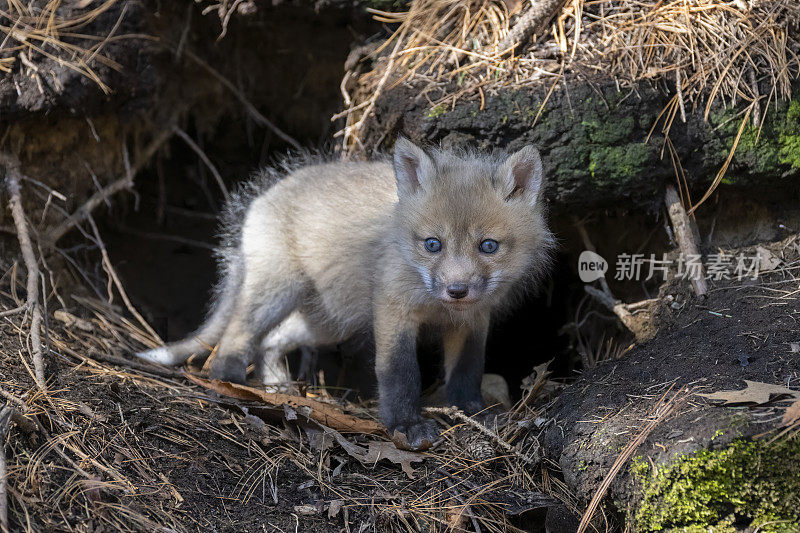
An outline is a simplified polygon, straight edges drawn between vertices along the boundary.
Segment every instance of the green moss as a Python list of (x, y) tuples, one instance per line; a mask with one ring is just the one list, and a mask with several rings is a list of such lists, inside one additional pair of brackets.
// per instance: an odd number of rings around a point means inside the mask
[(428, 119), (434, 119), (439, 117), (445, 114), (448, 110), (444, 106), (440, 104), (432, 108), (429, 112), (427, 116)]
[[(792, 102), (773, 105), (762, 111), (766, 114), (762, 124), (757, 127), (750, 123), (744, 127), (733, 159), (733, 164), (750, 169), (753, 173), (761, 175), (781, 175), (787, 168), (800, 169), (800, 103), (797, 99), (800, 94), (795, 94)], [(718, 137), (710, 140), (709, 146), (714, 147), (710, 152), (714, 155), (707, 162), (712, 165), (719, 165), (727, 158), (740, 127), (742, 118), (737, 109), (725, 109), (711, 114), (710, 121)], [(738, 179), (732, 179), (732, 183), (738, 183)]]
[(641, 173), (651, 157), (651, 147), (642, 143), (630, 143), (616, 146), (596, 146), (591, 148), (589, 160), (589, 171), (594, 181), (601, 185), (621, 183), (634, 178)]
[(629, 137), (634, 129), (634, 119), (630, 116), (623, 117), (617, 120), (602, 120), (596, 116), (591, 118), (582, 120), (582, 125), (586, 128), (590, 142), (606, 145), (612, 145), (621, 142)]
[(677, 528), (681, 531), (713, 531), (729, 531), (735, 518), (737, 524), (746, 522), (764, 532), (800, 532), (800, 507), (797, 502), (800, 491), (800, 436), (772, 442), (737, 440), (721, 450), (704, 450), (688, 456), (683, 456), (668, 465), (657, 467), (654, 472), (649, 462), (639, 456), (629, 469), (642, 488), (642, 496), (631, 518), (635, 531), (659, 531)]

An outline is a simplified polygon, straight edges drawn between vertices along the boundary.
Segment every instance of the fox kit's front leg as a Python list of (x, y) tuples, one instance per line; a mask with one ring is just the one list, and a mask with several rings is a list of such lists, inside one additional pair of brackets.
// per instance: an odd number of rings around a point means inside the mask
[(391, 436), (395, 430), (405, 434), (411, 447), (417, 449), (429, 447), (438, 438), (438, 429), (434, 421), (422, 417), (420, 410), (420, 394), (421, 382), (416, 350), (418, 326), (412, 320), (391, 316), (391, 310), (380, 305), (375, 318), (376, 366), (379, 394), (379, 408), (380, 416)]
[(485, 408), (481, 392), (481, 386), (484, 370), (485, 348), (488, 326), (488, 321), (481, 320), (478, 324), (467, 325), (452, 328), (444, 333), (444, 350), (447, 400), (449, 405), (454, 405), (469, 415), (477, 413)]

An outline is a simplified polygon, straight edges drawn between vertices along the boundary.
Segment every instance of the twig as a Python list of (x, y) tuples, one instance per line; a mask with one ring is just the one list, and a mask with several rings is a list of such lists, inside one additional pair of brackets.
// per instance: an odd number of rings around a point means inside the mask
[(100, 352), (96, 350), (90, 350), (87, 355), (83, 355), (63, 344), (58, 344), (57, 349), (83, 362), (91, 361), (100, 362), (133, 369), (139, 372), (164, 378), (175, 379), (180, 379), (184, 377), (186, 372), (179, 371), (155, 365)]
[(581, 520), (577, 533), (585, 533), (598, 506), (615, 477), (631, 456), (650, 434), (672, 411), (678, 401), (685, 399), (687, 395), (686, 388), (682, 389), (665, 402), (664, 400), (672, 388), (671, 385), (653, 409), (655, 416), (623, 450), (617, 458), (595, 493)]
[(196, 153), (211, 172), (218, 184), (222, 192), (226, 202), (230, 200), (230, 196), (228, 191), (221, 176), (216, 168), (204, 152), (194, 141), (188, 134), (175, 125), (174, 132), (185, 141), (188, 146)]
[(498, 46), (498, 52), (512, 51), (525, 42), (530, 37), (535, 34), (539, 36), (556, 14), (560, 12), (567, 0), (542, 0), (537, 2), (533, 2), (527, 11), (519, 18), (514, 26), (508, 33)]
[(22, 305), (15, 308), (7, 310), (0, 312), (0, 317), (4, 317), (13, 315), (24, 311), (28, 308), (27, 307), (26, 305)]
[(203, 68), (214, 77), (222, 84), (231, 91), (244, 107), (247, 113), (258, 123), (270, 129), (279, 137), (297, 150), (303, 149), (299, 142), (284, 132), (257, 110), (254, 106), (236, 86), (210, 65), (194, 53), (187, 49), (185, 52), (187, 56)]
[(10, 406), (4, 406), (0, 412), (0, 530), (5, 531), (10, 531), (8, 525), (7, 488), (7, 466), (4, 448), (7, 435), (8, 426), (14, 409)]
[(46, 247), (51, 247), (71, 229), (83, 221), (96, 208), (116, 193), (133, 187), (135, 176), (158, 150), (173, 134), (172, 120), (170, 126), (159, 133), (142, 152), (141, 156), (134, 166), (130, 167), (126, 166), (126, 176), (112, 183), (94, 194), (70, 216), (58, 226), (50, 230), (38, 240)]
[[(667, 186), (665, 194), (665, 201), (673, 227), (676, 239), (685, 260), (695, 257), (699, 260), (700, 256), (695, 240), (691, 225), (691, 221), (688, 216), (674, 187)], [(705, 270), (701, 261), (694, 276), (690, 278), (695, 294), (699, 296), (704, 296), (708, 292), (705, 276)]]
[(459, 409), (452, 407), (429, 407), (424, 410), (428, 413), (441, 414), (459, 420), (472, 427), (491, 439), (507, 453), (518, 457), (528, 464), (537, 464), (539, 460), (522, 453), (503, 439), (497, 433), (473, 418), (468, 416)]
[(92, 229), (96, 242), (100, 249), (104, 268), (116, 287), (128, 310), (154, 339), (163, 345), (163, 341), (136, 309), (130, 301), (126, 292), (114, 269), (107, 252), (105, 245), (100, 236), (99, 231), (91, 215), (87, 213), (87, 219)]
[(27, 282), (26, 286), (27, 298), (26, 306), (31, 312), (31, 318), (30, 333), (31, 345), (30, 349), (34, 367), (34, 376), (38, 386), (41, 390), (45, 390), (46, 385), (45, 381), (41, 333), (42, 315), (39, 300), (39, 281), (40, 273), (28, 230), (27, 223), (21, 200), (20, 185), (21, 172), (19, 166), (19, 162), (15, 156), (5, 154), (0, 156), (0, 161), (6, 168), (6, 177), (11, 198), (9, 203), (17, 232), (18, 239), (27, 271)]

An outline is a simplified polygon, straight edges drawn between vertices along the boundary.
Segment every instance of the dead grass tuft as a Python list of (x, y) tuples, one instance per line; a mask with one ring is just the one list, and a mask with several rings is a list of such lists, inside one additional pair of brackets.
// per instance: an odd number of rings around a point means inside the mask
[[(411, 81), (421, 96), (436, 93), (436, 98), (427, 97), (433, 111), (439, 105), (453, 105), (460, 97), (483, 98), (505, 87), (517, 88), (536, 85), (577, 68), (583, 71), (596, 71), (615, 80), (619, 87), (631, 87), (640, 82), (663, 82), (673, 88), (673, 97), (658, 120), (667, 135), (676, 115), (685, 120), (687, 112), (702, 106), (706, 119), (716, 101), (728, 106), (743, 102), (752, 107), (751, 118), (759, 126), (771, 101), (791, 98), (791, 82), (800, 72), (798, 25), (800, 21), (800, 4), (793, 0), (764, 1), (678, 0), (575, 0), (566, 4), (552, 23), (552, 34), (545, 32), (530, 41), (503, 42), (508, 36), (525, 35), (518, 25), (531, 22), (524, 16), (534, 8), (528, 5), (518, 17), (510, 15), (504, 4), (493, 0), (413, 0), (407, 13), (374, 12), (377, 20), (398, 25), (393, 34), (372, 57), (379, 56), (394, 42), (398, 45), (394, 52), (374, 62), (374, 68), (366, 73), (348, 72), (343, 88), (354, 81), (359, 88), (355, 98), (345, 91), (346, 123), (340, 134), (345, 155), (357, 154), (362, 147), (358, 136), (377, 96), (398, 84)], [(388, 77), (389, 83), (378, 83)]]
[[(108, 0), (97, 2), (83, 0), (69, 3), (58, 0), (43, 2), (23, 2), (19, 0), (8, 0), (5, 9), (0, 8), (0, 71), (10, 74), (18, 63), (37, 84), (43, 93), (43, 76), (52, 76), (47, 72), (41, 72), (34, 59), (40, 56), (48, 58), (60, 66), (74, 71), (94, 82), (108, 95), (112, 89), (103, 81), (97, 71), (99, 65), (120, 71), (121, 65), (104, 54), (103, 50), (111, 42), (133, 38), (142, 39), (151, 37), (143, 35), (116, 34), (128, 11), (129, 3), (118, 0)], [(86, 29), (99, 17), (116, 6), (121, 3), (117, 20), (106, 35), (96, 35)], [(59, 85), (53, 74), (53, 84)]]

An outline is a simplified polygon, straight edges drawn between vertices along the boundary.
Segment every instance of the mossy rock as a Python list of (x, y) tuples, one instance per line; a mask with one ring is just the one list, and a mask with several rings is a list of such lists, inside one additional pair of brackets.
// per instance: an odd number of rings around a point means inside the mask
[[(571, 80), (566, 82), (568, 89), (556, 88), (551, 94), (549, 85), (519, 89), (501, 89), (479, 101), (465, 99), (432, 106), (427, 98), (419, 98), (422, 88), (400, 86), (381, 95), (361, 139), (367, 149), (390, 150), (394, 131), (402, 131), (416, 141), (476, 146), (484, 151), (499, 148), (513, 151), (530, 142), (540, 148), (549, 180), (547, 195), (557, 209), (627, 207), (654, 207), (661, 202), (665, 183), (675, 183), (676, 174), (681, 174), (695, 195), (703, 194), (725, 162), (737, 136), (744, 112), (741, 105), (732, 108), (716, 107), (706, 121), (702, 107), (688, 112), (686, 123), (675, 117), (669, 130), (669, 144), (662, 131), (665, 107), (672, 96), (657, 88), (643, 84), (631, 93), (619, 92), (615, 84), (602, 81)], [(781, 196), (781, 188), (790, 187), (800, 178), (800, 100), (764, 106), (761, 124), (745, 126), (722, 187), (759, 188), (759, 194)], [(800, 80), (795, 91), (800, 98)]]
[(655, 466), (639, 455), (629, 469), (641, 487), (641, 498), (628, 514), (635, 531), (736, 531), (736, 525), (743, 525), (765, 532), (800, 532), (800, 437), (796, 436), (771, 441), (763, 440), (736, 440), (720, 450), (702, 450), (690, 455), (680, 457), (670, 463)]

